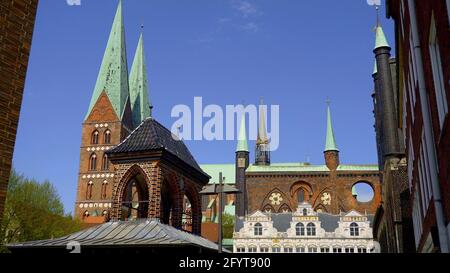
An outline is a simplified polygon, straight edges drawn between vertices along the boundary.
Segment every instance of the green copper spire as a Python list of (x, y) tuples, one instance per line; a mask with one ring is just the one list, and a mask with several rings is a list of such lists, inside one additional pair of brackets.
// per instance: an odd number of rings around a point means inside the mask
[(374, 65), (373, 74), (372, 75), (376, 74), (377, 72), (378, 74), (377, 68), (377, 64), (376, 59)]
[(352, 194), (353, 196), (357, 196), (357, 193), (356, 188), (354, 185), (352, 188)]
[(241, 151), (249, 152), (248, 145), (246, 131), (245, 113), (244, 113), (241, 118), (241, 122), (239, 134), (238, 139), (236, 151), (238, 152)]
[(151, 106), (149, 102), (148, 87), (148, 82), (146, 65), (144, 52), (143, 37), (142, 33), (141, 33), (137, 49), (135, 55), (130, 75), (129, 83), (130, 89), (130, 98), (133, 121), (134, 126), (138, 126), (142, 121), (152, 115), (151, 110)]
[(376, 40), (375, 49), (382, 47), (389, 47), (389, 45), (386, 38), (382, 28), (381, 25), (378, 25), (376, 28)]
[(105, 91), (119, 119), (122, 119), (129, 97), (128, 82), (128, 71), (126, 54), (125, 37), (122, 12), (122, 4), (120, 0), (119, 3), (112, 27), (109, 38), (100, 69), (94, 91), (86, 118), (88, 117), (102, 92)]
[(330, 108), (328, 102), (327, 111), (327, 130), (326, 141), (325, 152), (328, 151), (339, 151), (336, 144), (334, 135), (333, 126), (332, 128), (331, 113)]

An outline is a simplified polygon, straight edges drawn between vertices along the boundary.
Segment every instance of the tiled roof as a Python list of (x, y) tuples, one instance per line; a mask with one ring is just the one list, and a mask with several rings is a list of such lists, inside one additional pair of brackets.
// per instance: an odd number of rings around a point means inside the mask
[(136, 246), (145, 247), (168, 246), (186, 246), (190, 245), (217, 250), (218, 246), (214, 243), (206, 239), (177, 229), (171, 226), (165, 225), (156, 220), (142, 219), (142, 220), (123, 222), (125, 221), (109, 222), (69, 235), (59, 238), (39, 241), (20, 243), (6, 246), (11, 249), (18, 248), (40, 248), (65, 247), (72, 242), (76, 242), (80, 244), (81, 248), (86, 247), (104, 246), (113, 247), (123, 247)]
[(171, 133), (171, 131), (166, 128), (157, 121), (151, 117), (146, 119), (120, 144), (108, 152), (110, 154), (114, 154), (134, 152), (140, 152), (156, 150), (165, 150), (192, 167), (198, 171), (206, 175), (200, 167), (184, 143)]

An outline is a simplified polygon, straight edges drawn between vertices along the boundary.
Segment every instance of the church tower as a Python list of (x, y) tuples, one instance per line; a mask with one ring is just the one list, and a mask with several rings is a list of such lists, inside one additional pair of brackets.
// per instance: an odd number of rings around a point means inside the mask
[(126, 138), (133, 128), (132, 115), (130, 101), (128, 71), (122, 10), (122, 4), (120, 0), (114, 20), (98, 76), (87, 113), (82, 124), (82, 137), (80, 151), (80, 159), (76, 207), (75, 211), (76, 217), (87, 223), (102, 223), (108, 218), (108, 211), (111, 206), (111, 199), (114, 171), (105, 152), (109, 150)]
[(326, 143), (324, 153), (325, 161), (326, 165), (331, 171), (335, 171), (339, 165), (340, 164), (339, 157), (339, 151), (336, 144), (331, 118), (331, 113), (329, 103), (328, 101), (327, 112), (327, 122)]
[(236, 151), (236, 159), (235, 164), (236, 172), (236, 188), (241, 192), (236, 195), (236, 214), (239, 218), (245, 216), (248, 205), (248, 199), (246, 183), (246, 179), (245, 172), (249, 165), (249, 152), (247, 138), (246, 133), (245, 112), (241, 118), (241, 124), (238, 139)]
[(390, 52), (391, 49), (388, 43), (382, 28), (379, 23), (376, 28), (376, 43), (373, 51), (375, 55), (377, 68), (374, 74), (376, 77), (376, 84), (377, 102), (382, 119), (381, 124), (381, 128), (383, 139), (382, 147), (383, 158), (386, 159), (400, 155), (400, 147), (398, 130), (397, 125), (397, 119), (393, 85), (391, 72), (390, 57), (391, 57)]
[(266, 116), (265, 111), (266, 107), (263, 105), (263, 101), (261, 100), (259, 107), (259, 115), (258, 130), (258, 134), (256, 143), (255, 156), (255, 165), (270, 165), (270, 150), (269, 141), (267, 136), (266, 125)]

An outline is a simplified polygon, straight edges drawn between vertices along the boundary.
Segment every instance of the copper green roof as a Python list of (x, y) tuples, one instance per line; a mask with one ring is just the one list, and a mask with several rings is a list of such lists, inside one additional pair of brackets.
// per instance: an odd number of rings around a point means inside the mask
[(222, 172), (222, 174), (225, 179), (223, 182), (225, 184), (235, 184), (235, 164), (201, 164), (200, 167), (204, 172), (208, 174), (212, 178), (209, 180), (209, 184), (218, 184), (219, 182), (219, 173)]
[(245, 114), (243, 114), (241, 118), (241, 123), (238, 138), (237, 146), (236, 151), (242, 151), (249, 152), (248, 145), (246, 133), (246, 127), (245, 118)]
[(375, 49), (382, 47), (389, 47), (389, 45), (386, 38), (383, 30), (381, 26), (380, 25), (376, 27), (376, 38)]
[(332, 125), (330, 108), (328, 105), (327, 110), (327, 123), (326, 142), (325, 151), (339, 151), (336, 144), (334, 133)]
[(141, 33), (139, 40), (134, 59), (131, 71), (129, 80), (130, 94), (130, 99), (132, 114), (133, 122), (134, 126), (138, 126), (143, 120), (151, 116), (151, 106), (149, 102), (148, 87), (148, 82), (146, 66), (144, 51), (143, 39), (143, 35)]
[(129, 99), (128, 78), (128, 72), (125, 41), (125, 35), (123, 21), (121, 0), (119, 3), (112, 27), (107, 45), (94, 90), (86, 117), (88, 117), (102, 92), (105, 91), (111, 103), (118, 118), (122, 119), (123, 114)]
[[(267, 172), (329, 172), (328, 166), (324, 165), (312, 165), (308, 163), (300, 162), (294, 162), (290, 163), (273, 163), (270, 165), (256, 165), (252, 164), (247, 168), (246, 173)], [(222, 172), (224, 177), (226, 177), (224, 184), (235, 184), (235, 164), (203, 164), (199, 166), (203, 169), (204, 173), (205, 172), (212, 177), (209, 183), (214, 184), (218, 183), (219, 172)], [(347, 165), (339, 165), (336, 171), (366, 171), (368, 172), (379, 171), (378, 165), (362, 165), (364, 164), (356, 165), (349, 164)]]
[(361, 165), (339, 165), (337, 169), (339, 171), (379, 171), (379, 169), (378, 165), (366, 164), (368, 165), (359, 164)]

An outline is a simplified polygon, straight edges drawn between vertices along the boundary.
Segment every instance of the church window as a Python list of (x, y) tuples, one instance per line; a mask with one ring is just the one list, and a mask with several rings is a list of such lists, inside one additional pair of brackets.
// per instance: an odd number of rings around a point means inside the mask
[(96, 170), (97, 166), (97, 157), (95, 153), (93, 153), (90, 158), (89, 163), (89, 170)]
[(106, 194), (108, 182), (105, 180), (102, 184), (102, 190), (101, 195), (102, 199), (106, 199)]
[(102, 170), (108, 170), (109, 168), (109, 162), (107, 154), (104, 154), (102, 164)]
[(303, 203), (304, 201), (305, 203), (305, 192), (303, 188), (300, 188), (297, 192), (297, 199), (299, 204)]
[(304, 236), (305, 234), (305, 228), (303, 223), (297, 223), (295, 229), (296, 227), (296, 235), (299, 236)]
[(350, 236), (359, 236), (359, 227), (357, 223), (351, 223), (350, 226)]
[(92, 134), (91, 139), (91, 144), (98, 144), (99, 133), (96, 129)]
[(110, 144), (111, 142), (111, 132), (110, 130), (106, 130), (104, 134), (104, 144)]
[(91, 181), (89, 181), (87, 187), (86, 195), (86, 199), (88, 199), (88, 200), (92, 198), (92, 192), (93, 182)]
[(315, 224), (311, 223), (310, 223), (308, 224), (307, 225), (307, 235), (310, 236), (315, 236), (316, 234), (316, 229)]
[(260, 223), (256, 223), (254, 227), (254, 235), (257, 236), (262, 236), (262, 224)]

